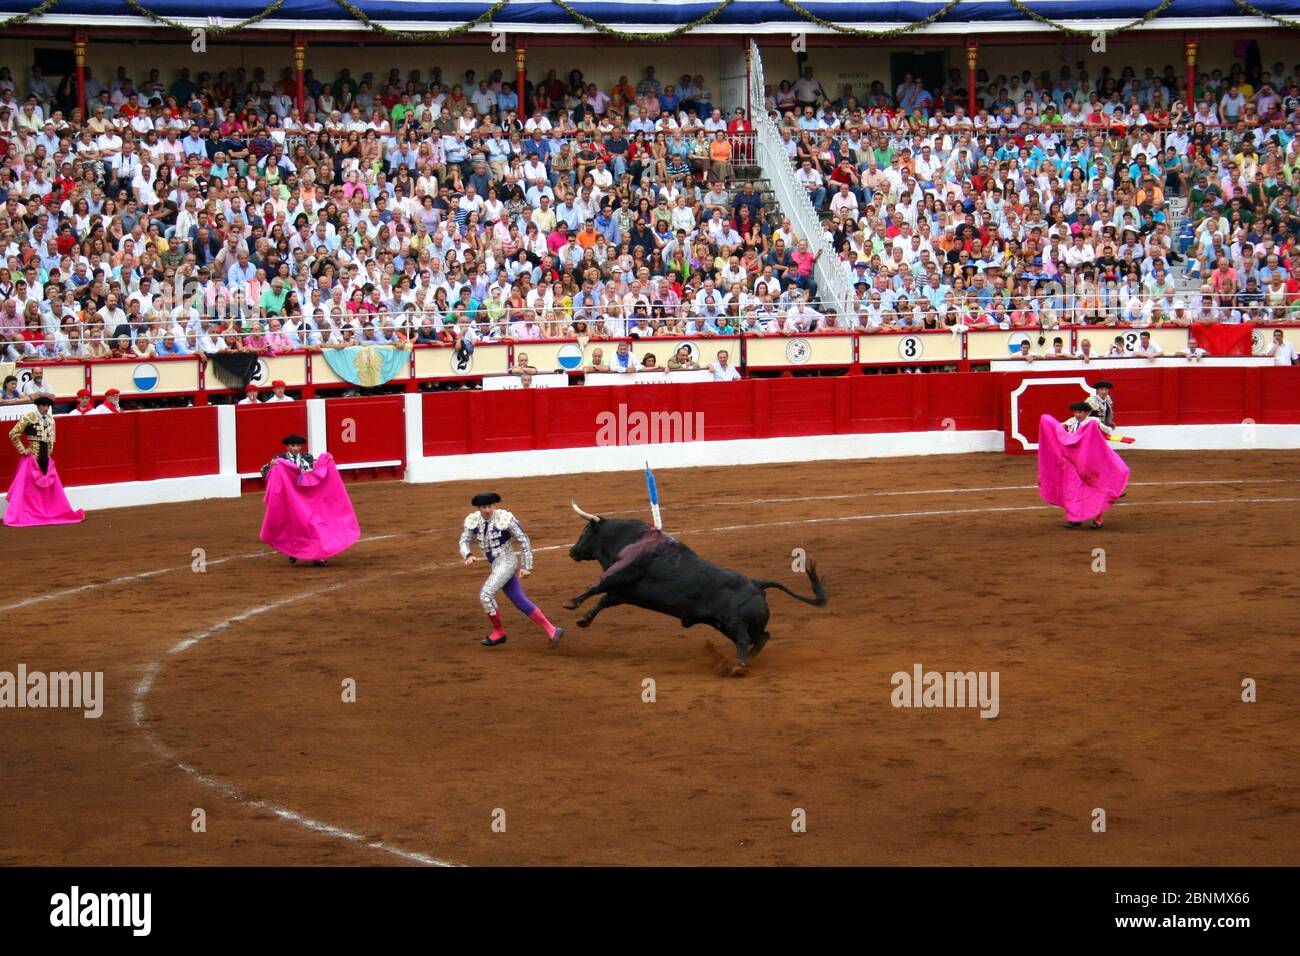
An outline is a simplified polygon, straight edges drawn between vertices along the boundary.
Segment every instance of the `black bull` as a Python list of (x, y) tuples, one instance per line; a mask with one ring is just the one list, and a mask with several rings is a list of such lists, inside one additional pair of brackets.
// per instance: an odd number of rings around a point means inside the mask
[(679, 541), (641, 521), (592, 517), (574, 506), (576, 512), (590, 519), (569, 554), (575, 561), (598, 560), (605, 572), (592, 586), (562, 605), (571, 611), (593, 595), (601, 595), (601, 601), (576, 622), (585, 629), (603, 609), (624, 603), (677, 617), (685, 628), (704, 623), (717, 629), (736, 644), (738, 666), (743, 667), (762, 650), (770, 636), (766, 628), (770, 616), (764, 590), (774, 587), (805, 603), (820, 607), (829, 602), (827, 593), (812, 561), (806, 569), (815, 595), (811, 598), (797, 594), (779, 582), (752, 580), (739, 572), (718, 566), (702, 558)]

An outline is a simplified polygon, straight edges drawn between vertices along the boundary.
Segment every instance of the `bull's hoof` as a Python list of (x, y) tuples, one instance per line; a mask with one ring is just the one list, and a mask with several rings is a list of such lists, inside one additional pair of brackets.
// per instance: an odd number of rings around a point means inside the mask
[(732, 667), (730, 676), (735, 677), (743, 677), (748, 673), (749, 669), (748, 662), (739, 662)]
[(576, 623), (576, 625), (581, 628), (588, 628), (592, 625), (592, 620), (585, 617), (580, 619)]
[(571, 599), (565, 602), (561, 605), (564, 609), (571, 610), (575, 610), (579, 607), (579, 603), (577, 599)]

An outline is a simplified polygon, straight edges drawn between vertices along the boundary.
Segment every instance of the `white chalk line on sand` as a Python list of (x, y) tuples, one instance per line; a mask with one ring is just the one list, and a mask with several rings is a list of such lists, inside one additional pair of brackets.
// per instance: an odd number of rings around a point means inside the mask
[[(747, 507), (756, 504), (771, 504), (902, 496), (944, 495), (1037, 489), (1037, 485), (1014, 485), (966, 488), (862, 492), (831, 495), (757, 499), (746, 501), (722, 501), (674, 505), (672, 511), (700, 508)], [(134, 582), (189, 569), (193, 566), (187, 564), (137, 573), (26, 598), (0, 607), (1, 613), (102, 588)], [(1300, 483), (1300, 479), (1222, 479), (1155, 482), (1130, 482), (1129, 487), (1164, 487), (1208, 485), (1282, 484)], [(430, 534), (443, 529), (430, 529), (421, 531), (392, 533), (361, 538), (358, 543), (376, 542), (414, 535)], [(268, 556), (277, 552), (265, 550), (205, 561), (208, 567), (228, 562)], [(644, 513), (646, 508), (605, 511), (607, 515)]]
[[(1041, 505), (992, 507), (885, 513), (881, 514), (838, 516), (717, 527), (692, 531), (676, 532), (682, 535), (741, 530), (747, 530), (846, 521), (878, 520), (900, 518), (1018, 512), (1044, 510), (1061, 511), (1056, 505)], [(1192, 505), (1290, 503), (1300, 502), (1300, 497), (1274, 498), (1203, 499), (1127, 502), (1117, 502), (1115, 507), (1156, 507)]]
[[(162, 666), (162, 660), (150, 663), (133, 693), (132, 721), (157, 753), (202, 785), (250, 808), (267, 812), (310, 831), (382, 852), (406, 861), (430, 866), (449, 867), (457, 863), (380, 841), (370, 840), (357, 832), (320, 821), (273, 802), (247, 797), (233, 783), (203, 773), (182, 761), (146, 725), (145, 701)], [(817, 518), (680, 531), (675, 533), (686, 535), (843, 521), (1016, 512), (1059, 509), (1050, 505), (954, 509)], [(168, 651), (168, 655), (178, 655), (233, 624), (296, 602), (361, 582), (362, 577), (293, 595), (279, 601), (247, 610), (180, 641)], [(1214, 499), (1137, 502), (1118, 502), (1119, 507), (1147, 506), (1156, 507), (1192, 505), (1290, 503), (1300, 502), (1300, 497), (1282, 498)], [(455, 567), (456, 563), (442, 563), (392, 572), (388, 575), (418, 573)], [(535, 548), (535, 552), (559, 550), (569, 545), (551, 545)], [(1198, 482), (1171, 482), (1170, 484), (1194, 484)], [(1234, 482), (1207, 482), (1217, 484)]]
[[(87, 591), (144, 580), (170, 573), (193, 569), (193, 562), (183, 565), (146, 571), (31, 597), (6, 605), (0, 605), (0, 613), (79, 594)], [(261, 551), (204, 560), (205, 568), (230, 562), (269, 556), (279, 553), (271, 550)], [(358, 544), (374, 542), (409, 536), (430, 534), (443, 529), (429, 529), (412, 532), (403, 532), (363, 537), (358, 540)]]
[[(316, 833), (357, 844), (392, 855), (407, 861), (432, 866), (450, 866), (455, 864), (428, 855), (367, 838), (359, 833), (314, 819), (275, 802), (247, 797), (232, 783), (202, 772), (181, 760), (147, 725), (146, 700), (162, 667), (160, 660), (151, 663), (134, 689), (132, 703), (132, 721), (137, 730), (158, 755), (190, 776), (199, 784), (249, 808), (265, 812)], [(314, 598), (341, 588), (351, 582), (339, 582), (331, 585), (296, 594), (282, 600), (252, 608), (224, 620), (179, 642), (167, 651), (169, 655), (178, 655), (231, 625), (308, 598)]]
[[(147, 726), (146, 702), (164, 662), (160, 659), (149, 664), (132, 693), (132, 724), (160, 757), (193, 778), (199, 784), (252, 809), (267, 812), (311, 831), (389, 854), (404, 860), (431, 866), (450, 867), (458, 864), (380, 841), (371, 840), (359, 833), (312, 818), (277, 803), (247, 796), (233, 783), (202, 772), (185, 762)], [(173, 645), (166, 653), (170, 656), (177, 656), (232, 625), (309, 598), (313, 598), (374, 577), (368, 576), (296, 593), (278, 601), (252, 608), (225, 619), (203, 631), (195, 633)], [(386, 573), (387, 577), (453, 568), (460, 563), (438, 563)], [(538, 552), (556, 550), (567, 546), (553, 545), (533, 549)], [(395, 534), (365, 539), (378, 540), (402, 536)]]
[[(842, 500), (883, 497), (943, 495), (1038, 489), (1038, 484), (1024, 485), (889, 491), (858, 492), (830, 495), (751, 499), (747, 501), (730, 500), (672, 505), (672, 511), (690, 509), (743, 506), (758, 504), (771, 504)], [(1162, 487), (1212, 485), (1287, 484), (1300, 483), (1300, 479), (1281, 479), (1194, 480), (1151, 482), (1130, 482), (1128, 487)], [(645, 508), (609, 511), (604, 514), (629, 514), (645, 512)]]

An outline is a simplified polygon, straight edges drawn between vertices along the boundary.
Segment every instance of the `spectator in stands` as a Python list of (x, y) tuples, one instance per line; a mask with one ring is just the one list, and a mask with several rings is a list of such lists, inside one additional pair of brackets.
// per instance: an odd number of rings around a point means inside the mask
[(730, 356), (728, 350), (718, 350), (715, 362), (711, 363), (710, 368), (713, 374), (713, 381), (732, 381), (740, 378), (739, 372), (730, 362)]
[(641, 370), (641, 364), (632, 352), (627, 342), (619, 342), (610, 361), (610, 371), (621, 373), (634, 373)]
[(1151, 362), (1162, 355), (1163, 351), (1159, 343), (1152, 338), (1149, 330), (1143, 329), (1139, 334), (1139, 340), (1133, 351), (1134, 356), (1146, 359)]
[(104, 401), (86, 414), (93, 415), (98, 415), (117, 414), (122, 413), (121, 403), (121, 394), (119, 389), (111, 388), (105, 391)]
[(47, 384), (44, 377), (44, 367), (37, 365), (31, 368), (31, 377), (23, 383), (20, 390), (22, 397), (29, 401), (39, 395), (46, 395), (52, 398), (56, 396), (53, 391)]
[(1272, 340), (1266, 352), (1267, 356), (1273, 359), (1273, 365), (1292, 365), (1296, 363), (1297, 357), (1296, 349), (1290, 343), (1285, 340), (1284, 329), (1274, 329), (1272, 333)]
[(690, 346), (686, 345), (682, 345), (677, 349), (672, 358), (668, 360), (667, 369), (675, 370), (698, 369), (702, 367), (694, 360)]
[(279, 380), (272, 381), (273, 394), (266, 399), (266, 403), (281, 403), (294, 401), (294, 398), (286, 393), (286, 382)]
[(0, 386), (0, 405), (26, 404), (29, 399), (20, 390), (18, 377), (11, 374), (4, 377), (3, 382)]

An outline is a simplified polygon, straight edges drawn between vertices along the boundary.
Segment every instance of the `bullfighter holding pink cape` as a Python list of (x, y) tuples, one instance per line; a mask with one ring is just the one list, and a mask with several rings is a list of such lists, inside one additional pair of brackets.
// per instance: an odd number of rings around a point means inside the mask
[(51, 411), (53, 401), (47, 395), (39, 395), (33, 400), (37, 410), (27, 413), (11, 429), (8, 435), (21, 457), (8, 492), (3, 524), (12, 527), (24, 527), (82, 522), (85, 511), (72, 508), (61, 483), (53, 456), (55, 437), (55, 421)]
[(260, 536), (263, 541), (289, 557), (290, 563), (308, 559), (318, 566), (325, 566), (328, 559), (354, 544), (360, 536), (357, 518), (332, 456), (327, 453), (315, 457), (302, 451), (307, 441), (297, 434), (285, 437), (286, 452), (271, 460), (262, 470), (266, 483), (265, 497), (266, 511)]
[(1070, 406), (1074, 416), (1063, 424), (1049, 415), (1041, 416), (1038, 441), (1039, 492), (1044, 501), (1065, 509), (1068, 527), (1077, 528), (1091, 518), (1093, 529), (1102, 527), (1104, 512), (1119, 498), (1124, 496), (1131, 471), (1110, 445), (1103, 427), (1097, 419), (1088, 417), (1089, 406), (1085, 401)]

